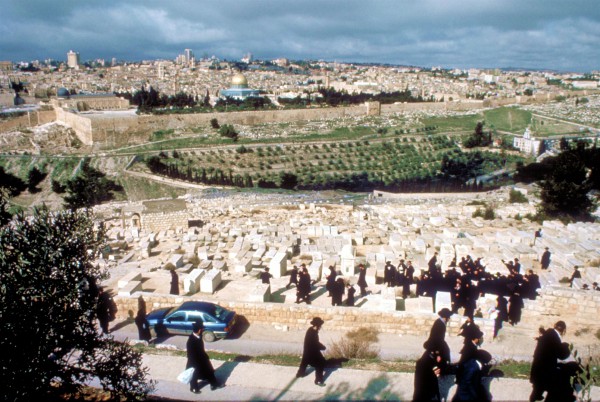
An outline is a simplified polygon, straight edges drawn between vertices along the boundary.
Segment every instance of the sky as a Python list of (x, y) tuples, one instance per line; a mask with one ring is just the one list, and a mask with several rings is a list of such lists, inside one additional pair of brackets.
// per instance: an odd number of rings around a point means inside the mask
[(229, 60), (238, 60), (248, 53), (261, 60), (279, 58), (369, 63), (383, 63), (427, 67), (440, 66), (446, 68), (520, 68), (584, 73), (600, 69), (600, 1), (594, 0), (208, 0), (202, 1), (180, 0), (3, 0), (0, 15), (0, 60), (24, 61), (48, 59), (65, 60), (68, 50), (79, 52), (82, 61), (100, 58), (126, 60), (173, 59), (186, 48), (192, 49), (196, 57), (211, 56)]

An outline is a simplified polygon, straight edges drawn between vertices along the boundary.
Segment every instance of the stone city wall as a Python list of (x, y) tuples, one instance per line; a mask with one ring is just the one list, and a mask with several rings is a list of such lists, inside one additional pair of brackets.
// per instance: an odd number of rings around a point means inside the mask
[[(331, 330), (344, 332), (363, 327), (369, 327), (377, 329), (381, 332), (403, 335), (416, 335), (426, 337), (429, 333), (432, 323), (438, 318), (437, 314), (421, 313), (409, 313), (401, 311), (391, 312), (378, 311), (361, 309), (357, 307), (331, 307), (301, 306), (275, 303), (216, 301), (214, 302), (245, 317), (250, 324), (258, 324), (271, 325), (293, 329), (306, 329), (311, 319), (316, 316), (323, 318)], [(132, 318), (136, 316), (139, 295), (143, 295), (148, 312), (160, 308), (177, 306), (184, 301), (203, 299), (196, 297), (174, 296), (139, 292), (130, 297), (120, 296), (114, 297), (118, 307), (117, 317), (121, 319)], [(491, 334), (493, 330), (493, 321), (488, 319), (476, 319), (476, 323), (480, 326), (485, 333)], [(456, 336), (463, 321), (462, 317), (450, 320), (448, 333)]]
[(141, 222), (141, 229), (152, 232), (157, 232), (163, 230), (176, 229), (177, 227), (188, 228), (188, 221), (190, 214), (186, 211), (176, 211), (178, 212), (158, 213), (143, 213), (140, 218)]
[(74, 130), (80, 141), (86, 145), (93, 145), (93, 139), (92, 122), (88, 117), (67, 111), (61, 108), (56, 108), (56, 120), (69, 126)]
[(308, 109), (299, 109), (264, 111), (254, 111), (168, 115), (149, 115), (114, 117), (90, 117), (93, 130), (93, 143), (99, 148), (107, 148), (148, 141), (151, 133), (158, 130), (179, 129), (187, 129), (193, 127), (209, 127), (211, 119), (216, 118), (221, 125), (226, 124), (252, 125), (279, 122), (322, 120), (338, 118), (348, 116), (361, 116), (367, 114), (367, 109), (365, 105), (351, 107)]
[(53, 109), (48, 111), (33, 111), (29, 112), (25, 115), (14, 118), (4, 121), (0, 121), (0, 132), (6, 132), (21, 128), (28, 128), (52, 122), (56, 120), (56, 113)]

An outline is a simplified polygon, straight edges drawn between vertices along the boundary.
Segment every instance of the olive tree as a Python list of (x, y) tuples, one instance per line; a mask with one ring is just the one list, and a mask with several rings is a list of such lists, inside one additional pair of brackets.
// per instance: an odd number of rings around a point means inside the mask
[(93, 262), (104, 242), (103, 231), (94, 225), (91, 215), (86, 212), (67, 211), (51, 212), (44, 208), (38, 208), (28, 218), (21, 214), (3, 220), (0, 229), (0, 315), (2, 322), (0, 329), (0, 376), (4, 385), (0, 388), (0, 399), (13, 401), (48, 400), (54, 396), (74, 392), (94, 378), (99, 379), (101, 385), (114, 396), (134, 400), (143, 398), (153, 387), (146, 368), (141, 367), (141, 355), (126, 344), (117, 343), (111, 336), (100, 335), (96, 327), (97, 283), (107, 276), (107, 272)]

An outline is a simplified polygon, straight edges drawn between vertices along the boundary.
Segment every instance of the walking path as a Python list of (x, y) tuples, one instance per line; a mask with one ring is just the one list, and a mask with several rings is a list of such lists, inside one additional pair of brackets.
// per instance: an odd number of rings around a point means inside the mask
[[(321, 400), (388, 400), (411, 401), (413, 392), (413, 373), (384, 372), (350, 369), (344, 368), (326, 369), (325, 376), (326, 387), (320, 387), (314, 384), (314, 372), (310, 368), (306, 377), (297, 379), (295, 376), (297, 367), (279, 366), (238, 361), (213, 361), (217, 378), (227, 386), (212, 392), (206, 382), (199, 394), (190, 393), (188, 385), (178, 382), (176, 376), (185, 369), (186, 358), (173, 356), (144, 355), (144, 363), (149, 368), (151, 377), (157, 381), (155, 395), (178, 400), (189, 401), (210, 400), (233, 401), (265, 400), (276, 401)], [(490, 391), (494, 401), (527, 401), (532, 385), (526, 380), (503, 378), (494, 378), (490, 384)], [(455, 388), (450, 377), (443, 382), (448, 384), (447, 393), (450, 399), (454, 394)], [(594, 400), (600, 399), (600, 389), (596, 387), (593, 394)]]

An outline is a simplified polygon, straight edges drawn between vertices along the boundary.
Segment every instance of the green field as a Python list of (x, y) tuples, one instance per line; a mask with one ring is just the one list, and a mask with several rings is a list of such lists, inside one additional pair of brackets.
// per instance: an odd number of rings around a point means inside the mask
[(486, 125), (489, 129), (494, 128), (501, 131), (508, 131), (514, 133), (522, 133), (531, 122), (531, 112), (526, 111), (513, 107), (503, 107), (486, 111), (484, 112)]

